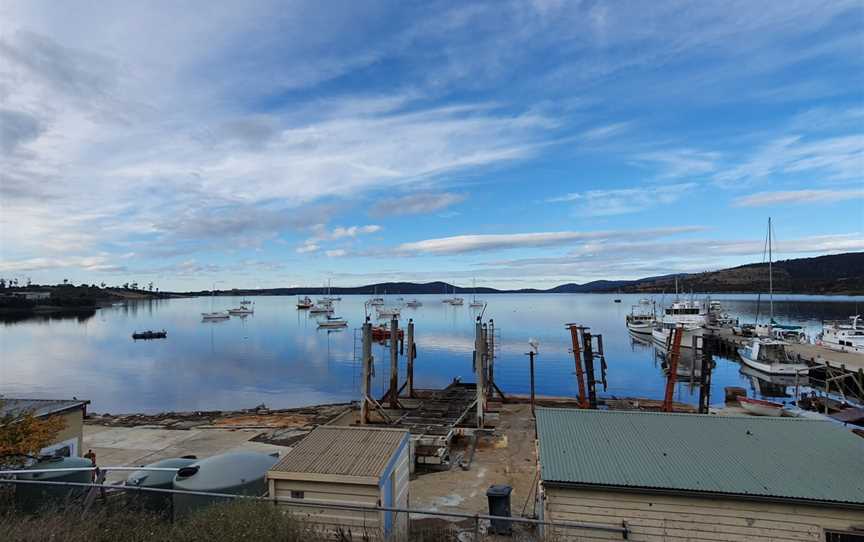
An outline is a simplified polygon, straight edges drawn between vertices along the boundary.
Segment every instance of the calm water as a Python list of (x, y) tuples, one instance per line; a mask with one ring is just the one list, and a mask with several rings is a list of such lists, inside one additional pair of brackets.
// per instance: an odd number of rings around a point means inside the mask
[[(210, 298), (160, 300), (106, 308), (85, 319), (27, 320), (0, 325), (0, 395), (38, 397), (74, 397), (90, 399), (92, 411), (116, 413), (249, 408), (262, 403), (274, 408), (356, 400), (359, 388), (359, 366), (354, 360), (359, 343), (354, 329), (362, 323), (365, 297), (343, 296), (336, 313), (350, 320), (348, 329), (337, 331), (318, 330), (314, 317), (294, 308), (295, 297), (256, 297), (253, 316), (214, 323), (201, 322), (200, 313), (210, 310)], [(487, 295), (486, 317), (493, 317), (500, 334), (495, 372), (498, 385), (506, 392), (528, 393), (528, 338), (540, 340), (537, 374), (538, 394), (576, 395), (566, 322), (578, 322), (603, 335), (608, 365), (608, 391), (602, 395), (662, 397), (666, 380), (652, 346), (633, 341), (625, 329), (624, 318), (640, 296), (622, 295), (623, 303), (613, 304), (611, 295), (583, 294)], [(425, 306), (403, 310), (403, 322), (415, 318), (418, 354), (414, 376), (418, 387), (442, 387), (455, 377), (472, 382), (473, 321), (477, 310), (440, 303), (442, 296), (417, 296)], [(822, 319), (844, 318), (857, 312), (861, 298), (792, 296), (774, 303), (779, 320), (805, 325), (810, 333), (818, 331)], [(741, 373), (740, 364), (718, 357), (712, 387), (712, 403), (722, 402), (722, 387), (733, 385), (744, 386), (760, 397), (782, 396), (784, 384), (772, 386)], [(756, 312), (755, 296), (717, 296), (732, 314), (752, 322)], [(376, 344), (376, 390), (382, 393), (388, 378), (389, 352)], [(130, 334), (137, 329), (168, 329), (167, 340), (133, 341)], [(675, 392), (677, 400), (695, 403), (699, 392), (682, 381)], [(220, 310), (239, 305), (240, 298), (218, 297), (213, 308)]]

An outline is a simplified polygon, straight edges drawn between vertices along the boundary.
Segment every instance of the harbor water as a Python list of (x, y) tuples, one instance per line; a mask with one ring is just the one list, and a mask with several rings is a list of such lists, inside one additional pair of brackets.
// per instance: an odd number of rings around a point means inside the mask
[[(242, 409), (264, 404), (273, 409), (357, 400), (359, 392), (359, 329), (364, 317), (366, 296), (344, 296), (336, 304), (336, 314), (349, 320), (347, 329), (319, 330), (316, 317), (295, 307), (296, 297), (254, 297), (254, 315), (204, 323), (200, 313), (240, 306), (240, 297), (186, 298), (136, 302), (104, 308), (87, 317), (40, 317), (5, 322), (0, 328), (0, 394), (13, 397), (90, 399), (92, 411), (113, 413)], [(589, 294), (502, 294), (482, 296), (488, 304), (483, 318), (494, 318), (496, 333), (495, 381), (505, 393), (528, 393), (528, 339), (540, 341), (536, 367), (538, 395), (576, 396), (569, 334), (564, 323), (572, 322), (591, 327), (592, 334), (602, 334), (608, 368), (606, 391), (599, 387), (600, 396), (662, 398), (666, 378), (653, 344), (632, 338), (624, 324), (625, 316), (642, 296)], [(455, 378), (472, 381), (473, 322), (482, 309), (469, 307), (470, 295), (462, 307), (442, 303), (442, 296), (405, 296), (405, 300), (416, 298), (424, 304), (416, 308), (403, 307), (400, 327), (413, 317), (416, 326), (417, 358), (414, 377), (418, 388), (443, 387)], [(821, 329), (821, 320), (842, 319), (858, 313), (860, 297), (775, 296), (774, 313), (779, 322), (803, 325), (812, 337)], [(721, 403), (725, 386), (743, 386), (751, 396), (780, 400), (792, 393), (793, 382), (762, 380), (731, 359), (716, 357), (711, 394), (712, 404)], [(767, 304), (750, 295), (716, 295), (730, 314), (744, 322), (766, 319)], [(375, 394), (383, 394), (389, 368), (389, 351), (384, 345), (375, 344)], [(699, 389), (682, 376), (674, 393), (677, 401), (697, 403)], [(166, 339), (133, 341), (134, 331), (167, 329)], [(672, 300), (655, 295), (658, 307)], [(390, 295), (389, 305), (403, 302)]]

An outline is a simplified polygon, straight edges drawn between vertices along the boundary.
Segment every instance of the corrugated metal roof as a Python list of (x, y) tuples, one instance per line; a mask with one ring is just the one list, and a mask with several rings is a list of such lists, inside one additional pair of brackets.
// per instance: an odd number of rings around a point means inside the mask
[(404, 430), (383, 428), (319, 426), (308, 435), (277, 464), (270, 471), (366, 477), (380, 477), (392, 457), (409, 433)]
[(25, 412), (31, 411), (38, 417), (49, 415), (89, 404), (90, 401), (73, 399), (71, 400), (55, 400), (35, 399), (13, 398), (0, 397), (0, 417), (10, 414), (16, 415)]
[(651, 413), (538, 408), (537, 416), (542, 481), (652, 489), (664, 489), (864, 504), (864, 439), (831, 422), (807, 419)]

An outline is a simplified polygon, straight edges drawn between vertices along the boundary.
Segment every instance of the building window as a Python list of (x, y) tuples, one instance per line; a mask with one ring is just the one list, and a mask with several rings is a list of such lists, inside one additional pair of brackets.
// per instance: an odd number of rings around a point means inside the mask
[(295, 499), (304, 499), (304, 491), (296, 491), (292, 490), (291, 492), (290, 490), (290, 498)]
[(830, 531), (825, 531), (825, 538), (826, 542), (864, 542), (864, 532), (852, 532)]

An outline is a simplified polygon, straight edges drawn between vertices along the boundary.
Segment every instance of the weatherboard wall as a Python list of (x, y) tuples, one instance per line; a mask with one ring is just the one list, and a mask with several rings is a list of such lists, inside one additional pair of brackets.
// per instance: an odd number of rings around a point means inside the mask
[[(822, 506), (686, 496), (672, 496), (609, 490), (582, 489), (544, 486), (543, 514), (547, 521), (587, 522), (619, 527), (626, 521), (631, 533), (628, 539), (637, 542), (683, 541), (703, 542), (758, 540), (768, 542), (793, 541), (825, 541), (825, 531), (851, 531), (864, 528), (864, 509), (846, 509)], [(621, 540), (621, 534), (579, 529), (553, 528), (550, 534), (553, 540), (577, 540), (584, 541)]]

